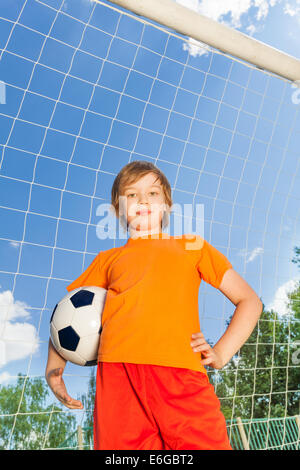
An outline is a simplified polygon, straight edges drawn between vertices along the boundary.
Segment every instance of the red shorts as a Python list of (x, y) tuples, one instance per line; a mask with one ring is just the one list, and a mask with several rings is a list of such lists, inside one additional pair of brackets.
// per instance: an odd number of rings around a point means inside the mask
[(227, 433), (225, 418), (220, 409), (220, 402), (209, 379), (204, 373), (189, 369), (146, 364), (122, 363), (99, 362), (97, 370), (95, 406), (94, 411), (94, 450), (194, 450), (232, 450)]

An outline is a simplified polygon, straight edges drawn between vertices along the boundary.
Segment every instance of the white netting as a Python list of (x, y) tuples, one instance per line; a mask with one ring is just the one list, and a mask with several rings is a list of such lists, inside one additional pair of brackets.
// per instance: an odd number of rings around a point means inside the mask
[[(109, 204), (112, 183), (119, 170), (131, 160), (150, 160), (165, 173), (171, 184), (174, 203), (192, 205), (192, 214), (173, 213), (171, 224), (188, 219), (184, 232), (191, 232), (199, 221), (196, 205), (204, 207), (204, 237), (229, 258), (235, 268), (250, 284), (264, 303), (266, 314), (260, 319), (256, 332), (242, 348), (233, 365), (211, 376), (228, 422), (229, 435), (234, 443), (238, 416), (245, 420), (246, 435), (253, 428), (261, 441), (249, 436), (252, 448), (287, 448), (299, 445), (299, 434), (290, 438), (288, 420), (299, 413), (299, 290), (297, 262), (290, 262), (299, 239), (300, 153), (299, 93), (288, 81), (194, 42), (168, 29), (104, 2), (50, 0), (40, 1), (19, 0), (11, 3), (5, 0), (0, 9), (1, 30), (0, 91), (0, 357), (2, 387), (0, 392), (1, 448), (51, 448), (59, 446), (69, 435), (76, 436), (77, 423), (83, 424), (88, 410), (77, 412), (59, 408), (52, 395), (35, 401), (36, 389), (42, 393), (49, 335), (49, 320), (56, 301), (66, 294), (66, 286), (86, 268), (98, 252), (125, 243), (124, 239), (98, 239), (96, 229), (101, 221), (96, 208), (101, 204)], [(212, 287), (204, 283), (199, 293), (200, 323), (207, 338), (215, 342), (223, 333), (235, 307)], [(86, 393), (89, 370), (68, 364), (64, 376), (71, 394)], [(272, 441), (274, 418), (281, 418), (280, 439)], [(60, 438), (55, 438), (60, 415), (66, 428)], [(257, 419), (265, 419), (267, 427), (258, 429)]]

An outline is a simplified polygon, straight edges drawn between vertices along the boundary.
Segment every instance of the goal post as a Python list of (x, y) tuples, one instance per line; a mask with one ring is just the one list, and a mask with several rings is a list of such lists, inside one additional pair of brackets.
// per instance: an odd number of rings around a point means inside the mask
[[(263, 301), (264, 309), (253, 332), (234, 357), (222, 369), (206, 371), (222, 406), (231, 444), (236, 449), (300, 449), (299, 389), (300, 373), (300, 245), (300, 89), (291, 92), (290, 88), (300, 87), (300, 60), (229, 27), (212, 20), (171, 0), (127, 0), (37, 1), (19, 0), (15, 2), (0, 2), (1, 35), (0, 48), (0, 346), (0, 390), (0, 449), (51, 449), (92, 448), (93, 430), (92, 424), (95, 377), (87, 369), (68, 362), (64, 375), (69, 395), (83, 399), (84, 410), (65, 409), (50, 391), (45, 376), (49, 339), (49, 324), (55, 304), (66, 295), (66, 287), (83, 273), (100, 252), (123, 246), (128, 235), (111, 213), (111, 187), (121, 168), (134, 160), (151, 162), (165, 174), (171, 186), (173, 203), (167, 232), (173, 235), (197, 233), (222, 252)], [(235, 306), (216, 289), (214, 280), (202, 277), (198, 300), (200, 329), (209, 343), (214, 345), (225, 331)]]
[[(211, 19), (171, 0), (111, 0), (109, 1), (133, 12), (138, 15), (146, 17), (156, 22), (174, 30), (181, 34), (185, 35), (202, 42), (214, 48), (248, 62), (257, 67), (276, 74), (284, 78), (297, 83), (300, 79), (300, 60), (292, 56), (251, 37), (243, 33)], [(92, 0), (98, 3), (102, 3), (97, 0)]]

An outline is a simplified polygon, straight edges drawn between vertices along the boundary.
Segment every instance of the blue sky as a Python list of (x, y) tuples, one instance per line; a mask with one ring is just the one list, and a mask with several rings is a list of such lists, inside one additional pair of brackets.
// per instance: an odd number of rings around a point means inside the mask
[[(165, 173), (172, 187), (173, 202), (180, 206), (202, 204), (204, 208), (204, 237), (229, 258), (235, 268), (252, 286), (266, 305), (286, 314), (283, 300), (300, 275), (291, 260), (294, 246), (299, 245), (300, 224), (299, 219), (300, 175), (299, 168), (300, 126), (299, 103), (292, 99), (296, 92), (288, 83), (247, 67), (218, 54), (206, 53), (182, 40), (113, 10), (86, 0), (2, 0), (0, 6), (0, 81), (5, 82), (6, 100), (0, 106), (0, 260), (1, 348), (0, 381), (7, 384), (18, 373), (43, 376), (46, 362), (50, 315), (57, 301), (66, 294), (66, 286), (85, 269), (99, 251), (124, 244), (127, 237), (101, 240), (97, 237), (96, 226), (104, 220), (96, 214), (100, 203), (109, 205), (111, 187), (117, 173), (128, 162), (136, 159), (152, 161)], [(299, 42), (296, 37), (300, 20), (300, 2), (265, 1), (247, 2), (180, 1), (184, 5), (253, 36), (296, 57), (300, 57)], [(233, 305), (211, 286), (202, 282), (199, 293), (200, 324), (207, 338), (216, 341), (224, 331), (225, 321), (233, 312)], [(83, 392), (89, 370), (68, 363), (66, 379), (72, 393)], [(170, 232), (182, 220), (179, 214), (173, 213)], [(183, 232), (195, 231), (195, 210), (191, 224), (184, 227)]]

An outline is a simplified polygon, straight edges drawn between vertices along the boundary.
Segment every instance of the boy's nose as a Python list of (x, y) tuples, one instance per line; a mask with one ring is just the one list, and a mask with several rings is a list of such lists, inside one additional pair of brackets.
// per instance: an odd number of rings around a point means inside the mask
[(144, 212), (152, 209), (150, 207), (148, 204), (139, 204), (137, 207), (136, 211), (139, 212)]

